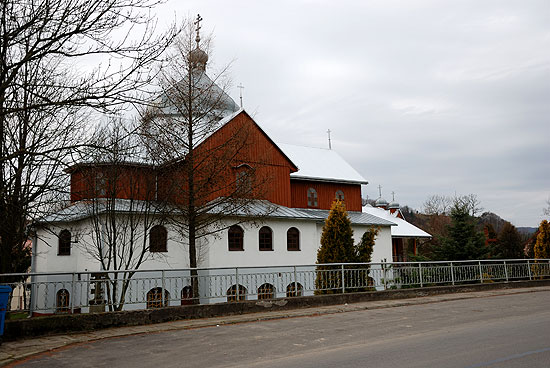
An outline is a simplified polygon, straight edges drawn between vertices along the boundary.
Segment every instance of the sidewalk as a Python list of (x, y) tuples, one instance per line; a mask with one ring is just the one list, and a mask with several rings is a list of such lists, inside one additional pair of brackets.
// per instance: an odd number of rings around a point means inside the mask
[(158, 324), (106, 329), (92, 332), (51, 336), (7, 342), (0, 346), (0, 366), (4, 366), (30, 356), (75, 344), (89, 342), (102, 339), (132, 335), (217, 326), (222, 325), (296, 317), (315, 316), (336, 313), (416, 305), (466, 299), (483, 298), (504, 295), (538, 292), (550, 292), (550, 286), (538, 287), (471, 292), (420, 297), (416, 298), (395, 300), (374, 301), (349, 304), (281, 311), (276, 311), (212, 318), (189, 320), (182, 320)]

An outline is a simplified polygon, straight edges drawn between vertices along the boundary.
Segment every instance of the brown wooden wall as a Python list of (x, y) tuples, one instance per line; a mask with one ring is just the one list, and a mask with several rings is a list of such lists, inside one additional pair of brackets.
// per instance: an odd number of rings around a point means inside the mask
[[(289, 207), (291, 203), (290, 180), (290, 173), (295, 172), (296, 168), (246, 113), (242, 113), (218, 130), (204, 142), (193, 151), (195, 165), (193, 169), (195, 187), (198, 192), (196, 196), (204, 201), (209, 201), (221, 196), (234, 196), (237, 184), (237, 172), (245, 170), (250, 170), (252, 181), (252, 190), (248, 195), (261, 199), (266, 199), (273, 203)], [(159, 194), (161, 198), (166, 198), (177, 203), (185, 203), (188, 185), (186, 180), (189, 168), (185, 166), (186, 162), (182, 161), (165, 175), (161, 175), (159, 182)]]
[[(114, 197), (123, 199), (150, 200), (155, 198), (155, 172), (152, 168), (120, 164), (115, 166), (106, 165), (94, 166), (87, 166), (76, 169), (71, 173), (71, 202), (85, 199)], [(105, 189), (102, 191), (98, 190), (101, 186)], [(97, 183), (100, 179), (104, 185)]]
[[(329, 210), (335, 198), (336, 190), (342, 190), (344, 194), (346, 209), (350, 211), (362, 211), (361, 192), (361, 184), (349, 184), (325, 182), (312, 181), (291, 179), (290, 183), (291, 183), (292, 207), (297, 208), (315, 208)], [(318, 207), (308, 207), (308, 203), (307, 192), (310, 187), (316, 190), (318, 197)]]

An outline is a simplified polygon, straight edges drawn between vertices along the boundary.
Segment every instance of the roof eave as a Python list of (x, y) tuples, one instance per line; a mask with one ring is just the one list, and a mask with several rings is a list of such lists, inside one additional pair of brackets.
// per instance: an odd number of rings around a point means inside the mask
[(363, 180), (365, 181), (353, 180), (339, 179), (329, 178), (311, 177), (305, 176), (291, 175), (290, 178), (292, 180), (316, 181), (320, 182), (339, 183), (352, 184), (356, 184), (367, 185), (369, 181)]

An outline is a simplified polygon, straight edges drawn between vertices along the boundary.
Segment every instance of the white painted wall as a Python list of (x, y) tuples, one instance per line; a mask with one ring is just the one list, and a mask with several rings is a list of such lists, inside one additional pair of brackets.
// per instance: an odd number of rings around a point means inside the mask
[[(199, 268), (248, 267), (300, 265), (315, 264), (324, 223), (304, 220), (271, 219), (261, 224), (240, 224), (244, 231), (244, 251), (228, 251), (228, 230), (223, 230), (215, 235), (198, 241)], [(88, 229), (92, 226), (89, 220), (62, 224), (39, 230), (36, 248), (36, 272), (70, 272), (101, 271), (99, 262), (86, 252), (86, 244), (92, 244)], [(139, 269), (143, 270), (168, 269), (180, 269), (189, 267), (187, 244), (173, 226), (166, 225), (168, 236), (167, 253), (149, 253), (147, 259)], [(55, 293), (62, 288), (72, 291), (71, 298), (84, 304), (89, 296), (85, 280), (71, 287), (70, 276), (49, 276), (46, 281), (56, 281), (57, 285), (49, 286), (48, 292), (36, 301), (40, 307), (51, 306), (50, 313), (55, 312)], [(392, 259), (392, 244), (390, 227), (381, 227), (377, 236), (372, 259), (373, 263)], [(62, 229), (67, 229), (76, 236), (77, 243), (72, 244), (71, 254), (67, 256), (58, 256), (58, 235)], [(273, 234), (273, 251), (259, 251), (259, 228), (264, 225), (271, 227)], [(293, 277), (289, 268), (288, 275), (281, 271), (267, 268), (260, 272), (279, 274), (277, 288), (277, 296), (284, 296), (285, 288)], [(300, 251), (287, 251), (286, 234), (289, 227), (297, 227), (300, 232)], [(167, 285), (172, 298), (178, 298), (184, 283), (188, 283), (188, 278), (178, 275), (178, 285)], [(157, 281), (141, 284), (137, 300), (145, 300), (145, 293), (153, 287), (161, 285)], [(357, 243), (368, 227), (353, 225), (355, 243)], [(220, 284), (220, 297), (232, 283), (231, 278), (225, 278), (223, 288)], [(158, 277), (158, 274), (141, 273), (134, 278), (142, 278)], [(143, 309), (144, 304), (127, 304), (126, 309)], [(254, 293), (261, 280), (255, 280), (249, 291)], [(223, 223), (228, 227), (237, 221), (229, 219)], [(223, 301), (225, 297), (215, 299), (205, 300), (206, 302)], [(178, 305), (178, 301), (173, 301), (170, 305)], [(168, 280), (171, 275), (166, 272)]]

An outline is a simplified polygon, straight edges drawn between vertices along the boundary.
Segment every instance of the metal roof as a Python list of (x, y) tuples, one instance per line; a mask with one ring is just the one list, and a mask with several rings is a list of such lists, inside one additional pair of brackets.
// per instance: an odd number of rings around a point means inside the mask
[[(222, 201), (209, 203), (212, 207), (208, 212), (212, 214), (229, 214), (236, 217), (249, 217), (256, 218), (260, 217), (276, 219), (290, 219), (316, 221), (325, 221), (329, 214), (329, 210), (292, 208), (272, 203), (266, 200), (240, 201)], [(112, 202), (105, 200), (96, 200), (94, 201), (79, 201), (41, 219), (36, 223), (50, 223), (79, 221), (97, 214), (106, 213)], [(118, 199), (114, 202), (114, 211), (121, 214), (128, 213), (138, 213), (146, 211), (156, 211), (160, 214), (163, 210), (167, 210), (176, 216), (179, 211), (175, 207), (161, 208), (162, 204), (124, 199)], [(395, 221), (382, 218), (368, 213), (349, 211), (348, 214), (353, 225), (395, 226)]]
[(285, 144), (277, 144), (281, 149), (298, 167), (299, 171), (290, 175), (291, 179), (301, 179), (325, 181), (345, 182), (363, 184), (368, 184), (367, 180), (342, 158), (336, 151), (322, 148), (315, 148)]

